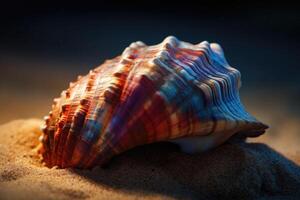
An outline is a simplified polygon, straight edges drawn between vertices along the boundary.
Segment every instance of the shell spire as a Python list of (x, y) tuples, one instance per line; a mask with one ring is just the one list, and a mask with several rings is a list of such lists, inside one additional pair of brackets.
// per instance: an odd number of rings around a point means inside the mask
[(257, 136), (263, 133), (267, 126), (258, 121), (245, 110), (239, 98), (239, 89), (241, 85), (241, 76), (239, 71), (229, 66), (224, 56), (222, 48), (217, 44), (211, 44), (205, 41), (195, 45), (181, 41), (170, 35), (160, 45), (148, 46), (138, 40), (125, 49), (121, 56), (108, 60), (85, 76), (79, 77), (76, 82), (72, 82), (67, 90), (62, 92), (60, 98), (55, 99), (51, 112), (45, 119), (45, 123), (43, 127), (42, 148), (41, 153), (47, 166), (87, 168), (106, 163), (115, 155), (140, 145), (161, 141), (170, 141), (180, 144), (185, 152), (195, 152), (212, 148), (222, 143), (234, 134), (238, 133), (246, 136)]

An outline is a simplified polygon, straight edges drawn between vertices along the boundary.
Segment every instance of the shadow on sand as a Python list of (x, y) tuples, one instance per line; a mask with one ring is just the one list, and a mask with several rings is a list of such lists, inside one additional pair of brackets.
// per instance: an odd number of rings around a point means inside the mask
[(207, 153), (195, 155), (188, 155), (180, 152), (177, 146), (169, 143), (159, 143), (147, 145), (135, 148), (116, 157), (104, 168), (97, 167), (90, 171), (86, 170), (70, 170), (98, 184), (131, 193), (150, 194), (159, 194), (179, 199), (196, 199), (219, 198), (264, 198), (262, 199), (275, 198), (300, 197), (300, 167), (266, 145), (258, 143), (239, 143), (229, 142)]

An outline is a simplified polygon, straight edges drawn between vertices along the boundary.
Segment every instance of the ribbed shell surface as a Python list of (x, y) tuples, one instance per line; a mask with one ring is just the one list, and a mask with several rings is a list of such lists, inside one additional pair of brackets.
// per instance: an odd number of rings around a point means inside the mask
[(173, 37), (167, 37), (162, 43), (154, 46), (147, 46), (141, 42), (133, 43), (124, 51), (122, 55), (107, 61), (93, 70), (87, 75), (79, 78), (76, 82), (70, 83), (70, 87), (62, 93), (60, 98), (55, 99), (49, 115), (45, 117), (42, 142), (43, 148), (42, 153), (43, 159), (47, 166), (90, 168), (96, 165), (101, 165), (108, 161), (111, 157), (139, 145), (178, 138), (193, 136), (203, 136), (211, 134), (232, 134), (242, 131), (262, 130), (266, 127), (246, 112), (239, 99), (240, 75), (239, 71), (229, 66), (218, 46), (207, 42), (203, 42), (196, 45), (180, 41)]

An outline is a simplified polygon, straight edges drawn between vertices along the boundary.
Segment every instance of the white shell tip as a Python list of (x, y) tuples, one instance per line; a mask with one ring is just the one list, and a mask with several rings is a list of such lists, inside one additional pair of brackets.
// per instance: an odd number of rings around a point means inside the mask
[(165, 38), (163, 42), (164, 46), (166, 44), (171, 44), (169, 45), (176, 46), (178, 43), (178, 39), (174, 36), (169, 36)]

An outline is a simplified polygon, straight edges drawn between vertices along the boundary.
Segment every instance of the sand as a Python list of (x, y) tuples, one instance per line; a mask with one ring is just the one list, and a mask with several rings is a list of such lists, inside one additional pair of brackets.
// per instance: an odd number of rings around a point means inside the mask
[(0, 199), (139, 199), (143, 196), (143, 199), (213, 199), (217, 198), (262, 199), (295, 199), (300, 197), (300, 156), (299, 152), (280, 154), (267, 145), (260, 143), (239, 143), (231, 141), (209, 152), (196, 155), (188, 155), (180, 152), (177, 146), (167, 143), (158, 143), (136, 148), (114, 158), (106, 168), (97, 167), (92, 170), (60, 169), (50, 169), (42, 165), (36, 151), (41, 120), (37, 119), (28, 119), (26, 120), (15, 120), (0, 126)]

